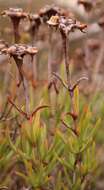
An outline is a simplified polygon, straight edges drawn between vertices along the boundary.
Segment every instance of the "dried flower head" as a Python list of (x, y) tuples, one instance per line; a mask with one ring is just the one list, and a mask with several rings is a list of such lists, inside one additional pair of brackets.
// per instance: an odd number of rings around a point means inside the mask
[(50, 25), (48, 26), (54, 26), (58, 27), (62, 35), (66, 35), (70, 32), (74, 32), (75, 29), (78, 29), (82, 32), (84, 32), (84, 30), (87, 26), (86, 24), (82, 24), (74, 19), (67, 17), (63, 16), (59, 16), (55, 15), (57, 16), (53, 16), (49, 19), (50, 20), (46, 22)]
[(44, 22), (48, 21), (51, 17), (51, 16), (55, 16), (56, 14), (59, 15), (60, 15), (60, 8), (56, 6), (52, 5), (46, 5), (44, 8), (40, 9), (39, 14), (41, 18), (42, 18)]
[(78, 2), (79, 6), (80, 4), (84, 6), (84, 9), (87, 11), (85, 12), (90, 12), (92, 10), (93, 6), (93, 2), (90, 0), (78, 0)]
[[(32, 47), (27, 45), (19, 44), (16, 44), (12, 45), (6, 48), (3, 48), (1, 52), (5, 54), (9, 55), (9, 56), (14, 58), (17, 68), (18, 68), (19, 78), (18, 78), (19, 80), (17, 84), (18, 88), (22, 82), (23, 84), (23, 86), (25, 94), (26, 108), (27, 112), (29, 111), (28, 98), (27, 82), (25, 77), (24, 75), (23, 66), (22, 68), (23, 64), (23, 60), (24, 56), (28, 54), (29, 55), (33, 58), (33, 56), (37, 53), (37, 49), (36, 47)], [(16, 18), (17, 24), (19, 24), (19, 22), (18, 18)], [(13, 19), (14, 22), (13, 23), (16, 21)], [(16, 35), (18, 34), (16, 33), (15, 33)]]
[(23, 57), (28, 54), (29, 55), (30, 55), (33, 60), (33, 57), (37, 52), (38, 51), (36, 47), (34, 47), (26, 45), (19, 44), (15, 44), (13, 45), (9, 46), (11, 47), (4, 48), (1, 50), (1, 54), (2, 53), (9, 55), (11, 57), (13, 57), (17, 66), (21, 76), (21, 80), (23, 78), (21, 72), (21, 67), (23, 63)]
[(15, 39), (15, 43), (18, 43), (19, 41), (20, 36), (19, 33), (19, 26), (20, 20), (25, 18), (29, 15), (28, 14), (24, 12), (21, 8), (9, 8), (9, 9), (2, 12), (1, 15), (5, 16), (9, 16), (12, 22), (13, 26), (13, 30)]
[(10, 47), (2, 49), (2, 51), (0, 52), (7, 54), (11, 57), (15, 57), (15, 55), (18, 59), (22, 59), (25, 54), (25, 46), (23, 45), (13, 44), (15, 45), (11, 45)]
[(63, 8), (58, 7), (54, 5), (46, 5), (44, 8), (40, 9), (39, 14), (41, 18), (42, 18), (44, 22), (46, 22), (53, 16), (57, 16), (55, 15), (62, 16), (69, 16), (71, 14), (72, 16), (72, 13), (71, 13), (65, 9)]
[(66, 35), (69, 33), (69, 32), (74, 30), (76, 24), (76, 20), (70, 19), (72, 18), (60, 17), (60, 19), (59, 23), (60, 21), (59, 28), (61, 32), (62, 33)]
[(21, 59), (25, 56), (24, 55), (28, 54), (31, 55), (35, 55), (37, 52), (37, 48), (35, 47), (30, 46), (26, 45), (18, 44), (13, 44), (15, 45), (11, 45), (11, 46), (7, 48), (4, 48), (0, 51), (3, 53), (5, 53), (9, 55), (10, 57), (14, 57), (15, 59), (15, 57), (19, 59)]
[(19, 8), (9, 8), (9, 9), (2, 12), (1, 15), (6, 16), (8, 16), (12, 19), (16, 18), (21, 19), (23, 19), (27, 17), (27, 13), (24, 12), (23, 9)]
[(6, 54), (10, 56), (11, 57), (13, 57), (17, 66), (19, 74), (19, 80), (17, 84), (18, 88), (22, 82), (23, 84), (24, 91), (25, 95), (26, 107), (26, 111), (28, 114), (29, 110), (29, 106), (28, 102), (29, 98), (28, 92), (28, 88), (26, 79), (24, 75), (23, 66), (22, 68), (23, 64), (23, 60), (24, 56), (28, 54), (29, 55), (33, 58), (33, 57), (37, 52), (37, 48), (35, 47), (30, 46), (26, 45), (18, 44), (14, 44), (7, 48), (3, 48), (1, 51), (1, 52)]

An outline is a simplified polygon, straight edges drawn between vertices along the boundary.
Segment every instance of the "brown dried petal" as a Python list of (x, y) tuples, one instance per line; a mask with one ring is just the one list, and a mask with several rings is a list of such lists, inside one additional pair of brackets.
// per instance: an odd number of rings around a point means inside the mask
[(31, 55), (35, 55), (38, 51), (36, 47), (34, 47), (28, 46), (26, 49), (26, 53), (30, 54)]
[(79, 24), (77, 25), (76, 23), (76, 28), (80, 30), (82, 32), (84, 32), (84, 28), (85, 30), (87, 28), (87, 24)]
[(49, 25), (56, 26), (59, 24), (59, 16), (55, 15), (57, 16), (52, 16), (47, 22)]

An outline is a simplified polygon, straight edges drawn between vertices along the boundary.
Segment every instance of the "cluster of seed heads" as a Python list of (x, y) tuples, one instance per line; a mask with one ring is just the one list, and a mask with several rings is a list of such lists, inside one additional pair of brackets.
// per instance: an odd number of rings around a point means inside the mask
[[(79, 84), (80, 81), (84, 79), (84, 78), (79, 79), (74, 86), (74, 87), (69, 85), (70, 81), (69, 70), (68, 66), (67, 53), (66, 41), (68, 36), (70, 32), (74, 32), (75, 30), (79, 30), (84, 33), (87, 26), (88, 25), (79, 22), (73, 17), (72, 13), (68, 12), (65, 10), (56, 6), (52, 5), (50, 6), (46, 6), (40, 10), (37, 14), (27, 13), (22, 10), (23, 9), (15, 8), (10, 8), (6, 10), (1, 13), (2, 16), (7, 16), (11, 19), (13, 26), (14, 35), (15, 39), (15, 43), (12, 45), (7, 45), (9, 44), (2, 40), (0, 42), (0, 51), (2, 54), (6, 54), (10, 56), (11, 57), (13, 57), (17, 65), (19, 72), (21, 76), (21, 81), (25, 81), (21, 67), (23, 63), (23, 59), (25, 55), (30, 55), (33, 61), (33, 57), (38, 51), (38, 49), (34, 46), (30, 45), (32, 46), (21, 44), (19, 42), (20, 38), (19, 29), (19, 25), (21, 20), (24, 19), (28, 19), (30, 22), (30, 32), (33, 38), (40, 26), (44, 24), (47, 25), (52, 28), (58, 29), (61, 34), (62, 38), (64, 42), (64, 47), (65, 60), (67, 76), (68, 82), (67, 80), (67, 85), (61, 80), (60, 76), (55, 75), (55, 77), (59, 79), (68, 90), (72, 93), (72, 92), (77, 84)], [(82, 0), (78, 0), (78, 4), (82, 4), (84, 7), (86, 11), (90, 11), (96, 3), (93, 1)], [(100, 18), (98, 25), (104, 28), (104, 17)], [(55, 88), (56, 90), (56, 83), (54, 83)]]

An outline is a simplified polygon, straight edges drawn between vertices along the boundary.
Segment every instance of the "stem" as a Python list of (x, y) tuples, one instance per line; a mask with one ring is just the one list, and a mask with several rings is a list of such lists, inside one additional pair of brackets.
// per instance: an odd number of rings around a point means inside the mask
[(34, 56), (33, 57), (33, 58), (31, 62), (32, 66), (32, 81), (34, 85), (38, 79), (38, 73), (37, 69), (38, 71), (37, 64), (37, 59), (36, 55)]
[(27, 118), (25, 119), (29, 119), (27, 115), (27, 113), (25, 113), (25, 112), (20, 109), (22, 108), (18, 108), (11, 99), (12, 98), (8, 97), (8, 101), (11, 105), (13, 107), (20, 113), (24, 116)]
[(48, 83), (50, 83), (50, 81), (52, 74), (52, 30), (50, 27), (49, 38), (49, 46), (48, 59)]
[(14, 36), (14, 41), (15, 43), (19, 43), (20, 38), (19, 31), (19, 27), (20, 19), (16, 18), (12, 18), (14, 19), (11, 19), (13, 24), (13, 28)]
[[(31, 62), (32, 68), (31, 66), (32, 70), (32, 78), (33, 86), (35, 84), (38, 79), (38, 68), (37, 59), (36, 55), (31, 58)], [(36, 41), (38, 30), (36, 30), (36, 27), (31, 33), (31, 43), (33, 47), (34, 45), (35, 43), (36, 45)]]
[(17, 84), (18, 88), (23, 80), (23, 75), (22, 70), (23, 60), (22, 59), (18, 59), (17, 56), (14, 56), (14, 59), (18, 69), (19, 74), (18, 72), (17, 75), (18, 81)]
[[(91, 81), (92, 80), (91, 77), (92, 76), (91, 71), (92, 73), (91, 69), (90, 64), (91, 66), (91, 53), (88, 47), (88, 43), (87, 43), (89, 38), (88, 33), (87, 31), (86, 34), (84, 43), (85, 45), (84, 44), (85, 52), (85, 64), (87, 71), (89, 80)], [(90, 17), (88, 16), (90, 16), (88, 12), (86, 19), (87, 24), (89, 24), (89, 21)], [(87, 30), (88, 30), (88, 29), (87, 28)]]
[(53, 75), (60, 81), (64, 88), (65, 87), (67, 89), (68, 89), (67, 85), (63, 80), (57, 73), (53, 72)]
[[(49, 33), (49, 40), (48, 44), (49, 42), (48, 56), (48, 83), (49, 97), (48, 95), (49, 99), (49, 103), (52, 107), (52, 101), (53, 99), (51, 91), (51, 88), (53, 85), (51, 80), (52, 78), (51, 79), (52, 75), (52, 30), (50, 27), (49, 30), (50, 28)], [(52, 108), (50, 111), (50, 115), (53, 115)], [(49, 87), (50, 85), (50, 89)]]
[[(5, 115), (5, 120), (9, 115), (12, 110), (13, 106), (12, 104)], [(16, 99), (16, 95), (14, 98), (14, 102)], [(7, 102), (8, 102), (8, 101), (7, 100)]]
[[(71, 76), (69, 68), (68, 57), (68, 38), (63, 32), (62, 35), (63, 42), (64, 56), (65, 62), (66, 72), (67, 82), (68, 90), (70, 97), (71, 107), (71, 111), (73, 114), (77, 114), (75, 112), (74, 99), (73, 100), (74, 89), (72, 88), (71, 81)], [(77, 126), (76, 119), (72, 121), (74, 121), (74, 127), (73, 125), (74, 132), (75, 130), (77, 134)]]
[(28, 87), (28, 83), (25, 77), (23, 77), (23, 84), (25, 96), (26, 110), (27, 116), (30, 112), (30, 108), (29, 99), (29, 94)]
[(22, 81), (23, 83), (24, 92), (25, 96), (26, 108), (26, 112), (28, 115), (30, 111), (29, 98), (28, 85), (28, 83), (24, 75), (23, 76), (23, 71), (22, 67), (23, 63), (23, 59), (19, 59), (16, 57), (14, 57), (16, 64), (18, 68), (20, 81), (19, 82), (20, 85)]
[(64, 53), (65, 65), (66, 69), (67, 81), (68, 88), (70, 89), (71, 85), (71, 78), (69, 69), (68, 56), (68, 39), (64, 34), (63, 39), (63, 45)]

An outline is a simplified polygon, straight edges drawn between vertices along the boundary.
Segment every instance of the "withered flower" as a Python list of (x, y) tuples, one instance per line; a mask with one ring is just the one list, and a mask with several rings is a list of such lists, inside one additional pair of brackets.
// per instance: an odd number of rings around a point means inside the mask
[[(82, 24), (74, 19), (73, 19), (69, 17), (61, 16), (59, 16), (55, 15), (57, 16), (52, 16), (47, 22), (49, 26), (58, 28), (61, 34), (63, 45), (64, 56), (65, 62), (66, 71), (67, 81), (67, 88), (72, 99), (74, 88), (72, 88), (71, 81), (70, 73), (69, 68), (68, 52), (68, 36), (70, 32), (74, 32), (77, 29), (81, 31), (82, 32), (84, 32), (84, 30), (87, 26), (86, 24)], [(59, 80), (59, 77), (58, 78)]]
[(66, 35), (71, 32), (74, 32), (75, 29), (78, 29), (82, 32), (84, 32), (84, 30), (87, 26), (86, 24), (82, 24), (74, 19), (68, 17), (62, 16), (61, 16), (55, 15), (57, 16), (53, 16), (46, 22), (50, 25), (48, 26), (53, 26), (58, 27), (61, 33), (61, 34)]
[(16, 56), (16, 58), (21, 60), (22, 58), (23, 60), (24, 55), (28, 54), (32, 56), (36, 54), (37, 52), (37, 48), (35, 47), (30, 46), (21, 44), (13, 44), (15, 45), (11, 45), (11, 46), (7, 48), (3, 48), (1, 52), (4, 53), (8, 54), (9, 56), (15, 58)]
[(82, 24), (74, 19), (62, 17), (60, 17), (60, 21), (59, 28), (62, 34), (66, 35), (70, 33), (70, 32), (74, 32), (75, 30), (76, 29), (81, 30), (79, 31), (84, 32), (84, 29), (88, 26), (86, 24)]
[(19, 29), (19, 24), (21, 20), (22, 19), (26, 18), (28, 15), (28, 14), (24, 12), (21, 8), (9, 8), (9, 9), (2, 12), (1, 15), (10, 17), (11, 20), (13, 25), (13, 30), (15, 39), (15, 43), (18, 43), (20, 38)]
[(85, 12), (90, 12), (91, 11), (93, 7), (93, 3), (92, 0), (78, 0), (78, 4), (80, 5), (80, 4), (84, 6), (84, 9), (87, 11)]
[(71, 79), (69, 67), (68, 48), (68, 36), (70, 32), (74, 32), (77, 29), (81, 31), (82, 32), (84, 32), (84, 30), (87, 26), (86, 24), (82, 24), (74, 19), (70, 18), (64, 17), (61, 16), (59, 20), (59, 29), (62, 37), (63, 45), (64, 54), (65, 64), (66, 70), (67, 80), (68, 90), (71, 98), (73, 97), (74, 89), (71, 84)]
[(52, 5), (46, 5), (44, 8), (40, 9), (39, 14), (40, 16), (43, 20), (43, 22), (46, 22), (52, 17), (50, 16), (54, 16), (57, 15), (55, 14), (60, 15), (60, 8), (56, 6)]
[(66, 35), (66, 37), (68, 33), (72, 31), (74, 31), (74, 29), (76, 25), (76, 20), (72, 20), (71, 18), (61, 17), (60, 16), (59, 27), (60, 31), (62, 35)]
[[(30, 14), (28, 15), (30, 23), (29, 30), (28, 30), (30, 34), (31, 38), (31, 44), (34, 45), (37, 40), (37, 37), (40, 25), (41, 25), (41, 19), (39, 15), (37, 14)], [(32, 56), (32, 63), (31, 61), (32, 66), (31, 64), (32, 68), (32, 80), (34, 85), (35, 82), (33, 81), (36, 81), (38, 77), (38, 76), (37, 72), (38, 73), (37, 69), (38, 71), (37, 65), (37, 61), (36, 57), (33, 58)]]
[(16, 64), (19, 72), (19, 82), (18, 87), (21, 83), (22, 81), (23, 83), (23, 85), (25, 94), (26, 104), (26, 109), (28, 113), (29, 111), (28, 95), (27, 82), (24, 75), (22, 65), (23, 67), (23, 60), (24, 56), (28, 54), (29, 55), (32, 57), (37, 53), (37, 48), (35, 47), (30, 46), (26, 45), (18, 44), (14, 44), (7, 48), (4, 48), (0, 51), (3, 53), (9, 55), (9, 56), (14, 58)]
[(7, 48), (3, 48), (1, 51), (1, 52), (10, 56), (11, 57), (13, 57), (16, 63), (17, 67), (19, 71), (20, 76), (20, 80), (19, 85), (21, 82), (22, 80), (23, 82), (23, 74), (22, 69), (23, 61), (23, 57), (28, 54), (31, 56), (32, 59), (33, 57), (37, 52), (37, 48), (35, 47), (30, 46), (26, 45), (18, 44), (14, 44)]
[(44, 8), (40, 9), (39, 14), (43, 21), (43, 22), (47, 22), (52, 16), (57, 16), (55, 15), (62, 16), (69, 16), (71, 14), (72, 16), (72, 13), (71, 13), (65, 9), (63, 8), (57, 7), (59, 6), (51, 5), (46, 5)]

